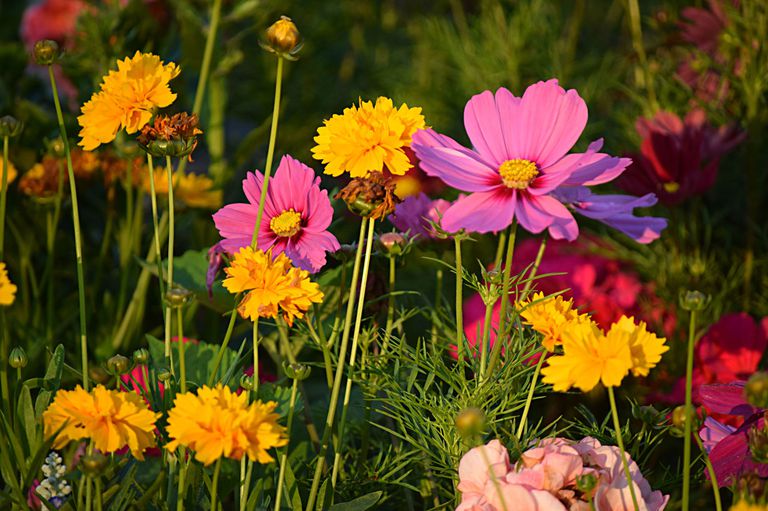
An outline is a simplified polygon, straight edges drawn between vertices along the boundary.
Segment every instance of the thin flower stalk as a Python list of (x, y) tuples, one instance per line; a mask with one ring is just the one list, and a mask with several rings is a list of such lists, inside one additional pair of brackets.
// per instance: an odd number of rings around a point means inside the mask
[(154, 166), (152, 156), (147, 152), (147, 161), (149, 177), (150, 191), (150, 198), (152, 214), (154, 234), (154, 246), (158, 271), (158, 279), (160, 287), (160, 294), (162, 307), (165, 308), (165, 294), (164, 269), (162, 263), (161, 249), (159, 229), (157, 201), (157, 196), (155, 187)]
[(4, 260), (4, 244), (5, 220), (7, 197), (9, 168), (9, 160), (8, 156), (9, 150), (9, 136), (3, 136), (3, 164), (2, 187), (0, 191), (0, 260)]
[(178, 342), (177, 342), (179, 354), (180, 384), (180, 389), (183, 394), (187, 391), (186, 369), (185, 354), (185, 340), (183, 334), (183, 318), (182, 307), (177, 307), (177, 336)]
[(387, 305), (387, 311), (384, 340), (381, 350), (382, 355), (386, 353), (390, 340), (394, 322), (395, 299), (396, 267), (396, 256), (389, 254), (389, 278), (388, 285), (389, 293)]
[(459, 367), (463, 368), (464, 356), (464, 343), (463, 320), (463, 270), (462, 263), (461, 240), (461, 236), (454, 236), (456, 274), (455, 297), (455, 302), (456, 342)]
[(431, 344), (432, 352), (434, 353), (437, 343), (438, 329), (438, 321), (442, 299), (443, 277), (443, 269), (439, 267), (436, 271), (435, 280), (435, 296), (432, 311), (431, 340)]
[(54, 201), (54, 208), (52, 218), (49, 214), (46, 225), (47, 229), (46, 247), (47, 251), (46, 269), (45, 271), (47, 288), (46, 333), (46, 339), (51, 352), (54, 347), (53, 329), (54, 321), (54, 283), (53, 274), (55, 258), (56, 238), (56, 234), (59, 225), (63, 192), (64, 179), (63, 175), (64, 169), (60, 162), (59, 164), (57, 192)]
[(617, 444), (621, 453), (621, 457), (624, 470), (625, 476), (632, 500), (635, 511), (639, 511), (639, 506), (634, 487), (633, 479), (629, 467), (627, 459), (627, 454), (624, 448), (622, 433), (616, 403), (613, 387), (608, 385), (607, 388), (611, 409)]
[(696, 319), (696, 310), (690, 310), (689, 332), (687, 349), (686, 370), (685, 395), (685, 407), (686, 419), (684, 425), (683, 473), (682, 502), (681, 507), (682, 511), (689, 511), (690, 485), (691, 453), (692, 421), (692, 388)]
[[(281, 509), (281, 505), (283, 494), (284, 477), (286, 467), (289, 462), (288, 460), (289, 444), (286, 444), (280, 458), (280, 467), (277, 487), (275, 499), (275, 509), (277, 510)], [(298, 388), (298, 378), (293, 378), (287, 423), (286, 430), (288, 433), (289, 441), (292, 428), (296, 399)]]
[(219, 457), (215, 464), (211, 485), (211, 510), (218, 510), (218, 486), (219, 478), (221, 467), (222, 457)]
[(546, 350), (542, 348), (543, 349), (538, 350), (539, 355), (539, 359), (535, 367), (534, 372), (525, 403), (516, 434), (518, 440), (520, 440), (525, 431), (527, 419), (535, 392), (536, 387), (538, 380), (545, 358)]
[[(11, 410), (10, 399), (10, 392), (7, 372), (9, 352), (9, 340), (4, 309), (0, 309), (0, 323), (2, 323), (2, 337), (0, 349), (0, 383), (2, 402), (2, 408), (6, 413)], [(0, 195), (0, 261), (4, 261), (4, 245), (5, 215), (8, 183), (9, 167), (8, 161), (9, 143), (9, 136), (3, 136), (3, 164), (2, 189)]]
[(311, 487), (305, 511), (314, 511), (319, 488), (334, 422), (343, 373), (347, 355), (349, 336), (351, 329), (355, 302), (357, 295), (357, 285), (360, 271), (360, 267), (367, 226), (373, 222), (363, 217), (361, 224), (360, 233), (356, 251), (344, 324), (339, 351), (339, 359), (337, 364), (336, 371), (320, 447), (317, 459)]
[(48, 65), (48, 69), (57, 118), (65, 152), (71, 197), (75, 247), (76, 254), (79, 303), (80, 343), (81, 353), (81, 364), (83, 387), (87, 392), (89, 388), (88, 367), (88, 351), (86, 321), (84, 273), (81, 234), (77, 190), (67, 132), (64, 121), (52, 65)]
[(546, 234), (544, 234), (532, 267), (527, 280), (521, 294), (521, 300), (527, 300), (529, 294), (537, 275), (546, 247), (548, 238)]
[[(168, 185), (168, 202), (169, 224), (167, 267), (167, 281), (166, 291), (170, 291), (173, 286), (173, 274), (175, 231), (175, 217), (174, 190), (172, 162), (170, 156), (166, 156), (166, 166)], [(166, 364), (173, 375), (174, 370), (171, 358), (171, 338), (172, 316), (172, 308), (166, 305), (165, 310), (165, 329), (164, 350)], [(165, 301), (165, 296), (162, 300)]]
[(495, 342), (490, 357), (486, 373), (490, 374), (494, 369), (499, 359), (504, 337), (505, 339), (507, 307), (509, 300), (512, 260), (513, 261), (516, 233), (517, 222), (514, 220), (509, 230), (506, 253), (503, 271), (502, 289), (498, 328)]
[(630, 28), (632, 34), (633, 48), (638, 58), (639, 63), (641, 67), (635, 69), (635, 81), (646, 89), (651, 108), (654, 110), (658, 109), (658, 105), (655, 93), (652, 77), (648, 63), (643, 41), (640, 10), (638, 0), (627, 0), (627, 4)]
[(716, 511), (722, 511), (722, 505), (717, 476), (709, 456), (705, 448), (699, 435), (693, 435), (701, 452), (703, 458), (710, 478), (715, 504)]
[(483, 461), (488, 468), (488, 473), (490, 477), (492, 483), (501, 503), (503, 511), (509, 511), (506, 500), (502, 492), (500, 484), (498, 479), (493, 469), (493, 466), (485, 450), (484, 446), (481, 445), (479, 451), (483, 459)]
[(483, 327), (483, 332), (482, 336), (480, 358), (479, 381), (482, 382), (485, 376), (488, 353), (488, 345), (490, 341), (490, 334), (493, 310), (495, 304), (495, 300), (489, 300), (486, 306)]
[(365, 296), (373, 242), (374, 226), (375, 220), (369, 219), (369, 230), (366, 244), (364, 260), (359, 292), (350, 358), (346, 385), (341, 417), (339, 425), (337, 440), (337, 447), (335, 452), (331, 483), (334, 488), (337, 480), (339, 471), (341, 467), (341, 453), (343, 444), (346, 421), (351, 395), (353, 376), (362, 321), (363, 310), (365, 305)]

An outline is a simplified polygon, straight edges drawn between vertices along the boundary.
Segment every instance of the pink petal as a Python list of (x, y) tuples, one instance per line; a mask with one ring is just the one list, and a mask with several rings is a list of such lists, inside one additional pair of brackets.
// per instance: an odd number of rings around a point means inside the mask
[(511, 224), (514, 216), (516, 199), (515, 192), (511, 192), (506, 189), (500, 188), (492, 191), (474, 193), (464, 197), (460, 197), (453, 205), (446, 210), (442, 222), (442, 228), (449, 232), (456, 232), (464, 228), (469, 232), (485, 233), (503, 230)]
[(212, 216), (216, 227), (223, 238), (244, 237), (248, 237), (252, 236), (255, 224), (258, 208), (252, 204), (234, 203), (223, 207)]
[(487, 90), (472, 97), (465, 106), (464, 115), (465, 128), (472, 144), (477, 152), (487, 161), (494, 164), (498, 167), (504, 161), (510, 159), (509, 153), (505, 144), (505, 138), (499, 111), (494, 94)]
[(574, 240), (578, 235), (578, 227), (570, 212), (561, 203), (551, 196), (538, 196), (527, 194), (521, 195), (516, 213), (520, 225), (532, 233), (539, 233), (549, 227), (551, 236), (555, 239), (563, 239)]

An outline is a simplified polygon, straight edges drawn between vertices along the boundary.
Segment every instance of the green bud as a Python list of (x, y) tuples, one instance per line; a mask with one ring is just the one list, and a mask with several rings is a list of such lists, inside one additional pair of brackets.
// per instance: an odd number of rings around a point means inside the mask
[(285, 373), (289, 378), (294, 379), (300, 381), (304, 380), (310, 375), (311, 369), (310, 367), (304, 364), (298, 363), (293, 363), (289, 364), (284, 362), (283, 367)]
[(148, 364), (150, 355), (149, 356), (149, 351), (145, 348), (141, 348), (134, 351), (133, 358), (135, 364), (145, 365)]
[(254, 386), (254, 378), (251, 376), (244, 374), (243, 374), (240, 379), (240, 387), (247, 391), (249, 391), (253, 390)]
[(679, 303), (680, 302), (680, 307), (687, 311), (699, 311), (705, 308), (708, 304), (711, 298), (712, 297), (699, 291), (693, 290), (681, 292)]
[(9, 355), (9, 365), (13, 368), (17, 369), (26, 367), (28, 363), (28, 359), (27, 355), (25, 351), (22, 347), (17, 346), (12, 349)]
[(751, 455), (754, 461), (761, 464), (768, 463), (768, 431), (766, 431), (765, 427), (759, 428), (756, 425), (748, 431), (748, 442)]
[(9, 115), (7, 115), (0, 118), (0, 137), (6, 137), (10, 138), (18, 136), (22, 132), (24, 125), (24, 123)]
[(52, 65), (57, 59), (59, 55), (59, 46), (54, 40), (41, 40), (35, 43), (33, 53), (36, 63), (40, 65)]
[(474, 407), (469, 407), (460, 411), (455, 420), (455, 426), (457, 430), (462, 437), (467, 438), (482, 434), (485, 427), (485, 414), (481, 409)]
[(758, 408), (768, 408), (768, 373), (762, 371), (758, 371), (751, 376), (745, 385), (744, 392), (746, 400), (752, 405)]
[(157, 376), (158, 380), (164, 383), (166, 383), (170, 380), (172, 376), (169, 370), (168, 370), (164, 368), (159, 370), (158, 371)]
[(686, 405), (680, 405), (673, 410), (671, 420), (673, 427), (673, 432), (679, 435), (684, 434), (685, 426), (687, 420), (693, 420), (692, 426), (692, 430), (698, 429), (698, 417), (693, 407), (690, 407), (687, 415), (686, 412)]
[(110, 373), (114, 375), (119, 376), (127, 373), (132, 369), (132, 365), (130, 359), (122, 355), (117, 354), (107, 360), (107, 368)]
[(193, 294), (188, 290), (182, 287), (174, 286), (166, 292), (166, 300), (168, 304), (171, 308), (180, 308), (186, 305), (190, 300)]
[(91, 477), (99, 475), (104, 471), (108, 463), (108, 458), (99, 452), (94, 452), (81, 457), (80, 462), (79, 462), (81, 471), (88, 476)]
[(367, 217), (373, 212), (376, 207), (376, 205), (369, 202), (359, 197), (358, 197), (353, 201), (346, 201), (349, 210), (354, 214), (363, 217)]
[(588, 473), (584, 475), (577, 476), (576, 481), (576, 486), (578, 490), (587, 495), (591, 494), (596, 487), (598, 482), (597, 477), (592, 473)]

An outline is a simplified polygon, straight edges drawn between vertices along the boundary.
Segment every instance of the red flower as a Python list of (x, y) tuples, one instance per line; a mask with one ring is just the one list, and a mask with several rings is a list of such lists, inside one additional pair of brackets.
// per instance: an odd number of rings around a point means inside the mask
[(745, 134), (732, 126), (715, 128), (707, 123), (706, 113), (696, 109), (689, 112), (683, 121), (674, 113), (659, 111), (653, 119), (639, 118), (636, 124), (636, 129), (643, 139), (640, 154), (632, 156), (633, 162), (617, 181), (618, 185), (635, 196), (654, 192), (662, 203), (670, 206), (675, 205), (691, 197), (705, 193), (715, 182), (721, 156), (731, 150), (745, 138)]

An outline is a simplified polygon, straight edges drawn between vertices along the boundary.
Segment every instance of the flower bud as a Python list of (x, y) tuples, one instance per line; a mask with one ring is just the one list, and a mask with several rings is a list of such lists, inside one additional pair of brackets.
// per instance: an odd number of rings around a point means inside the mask
[(675, 431), (678, 433), (684, 433), (686, 421), (690, 419), (695, 421), (694, 422), (691, 429), (693, 430), (697, 429), (695, 410), (691, 406), (687, 415), (686, 413), (686, 405), (680, 405), (675, 408), (672, 413), (671, 421)]
[(293, 55), (301, 49), (300, 34), (297, 27), (289, 17), (285, 16), (281, 16), (281, 18), (271, 25), (266, 32), (266, 36), (267, 44), (263, 47), (267, 50), (282, 56), (286, 55)]
[(456, 417), (455, 422), (456, 429), (462, 437), (466, 438), (481, 434), (485, 427), (485, 417), (484, 413), (481, 409), (474, 407), (464, 408)]
[(760, 408), (768, 408), (768, 373), (762, 371), (758, 371), (751, 376), (744, 387), (744, 394), (747, 401), (753, 406)]
[(109, 378), (109, 374), (99, 365), (91, 364), (89, 367), (89, 375), (91, 380), (98, 384), (103, 384), (107, 382)]
[(28, 359), (27, 355), (25, 351), (22, 347), (17, 346), (12, 349), (9, 355), (9, 365), (13, 368), (17, 369), (26, 367), (28, 363)]
[(134, 351), (133, 358), (135, 364), (145, 365), (148, 364), (150, 355), (149, 356), (149, 351), (145, 348), (141, 348)]
[(576, 477), (576, 486), (579, 491), (587, 495), (591, 494), (596, 487), (598, 482), (597, 477), (592, 472)]
[(763, 427), (758, 427), (757, 425), (748, 430), (748, 439), (749, 449), (752, 457), (755, 462), (762, 464), (768, 463), (768, 431)]
[(130, 359), (122, 355), (117, 354), (107, 360), (107, 368), (110, 373), (114, 375), (119, 376), (127, 373), (132, 369), (132, 365)]
[(240, 387), (245, 390), (249, 391), (253, 390), (254, 386), (254, 381), (253, 377), (249, 375), (243, 374), (240, 379)]
[(57, 60), (59, 53), (59, 46), (54, 40), (41, 40), (35, 43), (33, 53), (35, 61), (38, 65), (52, 65)]
[(680, 298), (680, 305), (684, 310), (691, 311), (699, 311), (705, 308), (708, 304), (711, 298), (712, 297), (699, 291), (691, 290), (681, 293)]
[(182, 287), (174, 286), (166, 292), (166, 300), (168, 304), (171, 308), (180, 308), (187, 304), (192, 296), (192, 293), (188, 290)]
[(11, 138), (19, 135), (22, 131), (24, 126), (23, 122), (18, 120), (12, 116), (7, 115), (0, 118), (0, 137), (7, 137)]
[(295, 380), (302, 381), (309, 377), (311, 371), (310, 367), (304, 364), (298, 363), (290, 363), (292, 364), (283, 363), (283, 368), (286, 375), (290, 378)]
[(401, 255), (407, 243), (407, 239), (402, 234), (394, 232), (381, 234), (379, 238), (379, 243), (384, 253), (393, 256)]
[(163, 369), (158, 370), (157, 377), (160, 382), (166, 383), (171, 380), (172, 376), (172, 375), (168, 369), (163, 368)]
[(108, 458), (102, 453), (95, 451), (93, 453), (83, 456), (80, 460), (80, 468), (83, 473), (91, 477), (101, 474), (108, 464)]

